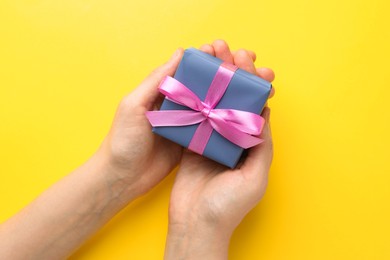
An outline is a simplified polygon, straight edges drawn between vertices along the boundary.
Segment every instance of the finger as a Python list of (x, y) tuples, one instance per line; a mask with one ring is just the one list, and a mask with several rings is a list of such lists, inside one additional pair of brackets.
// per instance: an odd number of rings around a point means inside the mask
[(250, 149), (247, 157), (241, 168), (244, 174), (254, 177), (258, 176), (263, 177), (267, 175), (270, 168), (273, 156), (273, 148), (271, 131), (270, 124), (270, 109), (267, 107), (265, 107), (262, 114), (265, 120), (265, 124), (262, 132), (260, 138), (264, 140), (262, 143)]
[(248, 54), (249, 54), (253, 61), (254, 63), (256, 61), (257, 57), (256, 53), (250, 50), (247, 50)]
[(261, 68), (256, 68), (256, 72), (258, 76), (270, 82), (271, 82), (275, 79), (275, 75), (273, 71), (274, 70), (272, 70), (268, 68), (263, 67)]
[(152, 108), (156, 100), (159, 96), (158, 86), (165, 76), (173, 76), (182, 57), (184, 52), (182, 48), (178, 48), (172, 56), (169, 61), (162, 65), (156, 69), (148, 76), (145, 79), (140, 85), (132, 94), (137, 96), (135, 100), (141, 105), (146, 106), (148, 109)]
[[(257, 57), (256, 53), (250, 50), (246, 50), (251, 57), (254, 63), (256, 61)], [(233, 56), (234, 57), (237, 51), (231, 51), (231, 52)]]
[(228, 45), (225, 41), (221, 40), (215, 40), (212, 45), (214, 49), (216, 58), (217, 57), (224, 61), (229, 63), (233, 63), (233, 57), (231, 53)]
[(215, 56), (215, 54), (214, 47), (212, 45), (208, 44), (205, 44), (201, 46), (200, 49), (202, 51), (209, 54), (210, 55)]
[(165, 98), (165, 96), (160, 93), (159, 93), (157, 97), (156, 96), (153, 106), (153, 108), (151, 109), (156, 110), (160, 110), (162, 104)]
[(255, 67), (252, 59), (246, 50), (242, 49), (236, 52), (234, 56), (234, 64), (238, 67), (247, 71), (251, 73), (256, 74), (256, 69)]
[(256, 53), (250, 50), (247, 50), (248, 53), (251, 58), (252, 58), (253, 62), (255, 62), (257, 58), (257, 57)]
[(276, 87), (272, 86), (270, 94), (268, 98), (272, 98), (275, 94), (275, 88)]
[[(262, 78), (270, 82), (271, 82), (275, 79), (275, 75), (273, 71), (274, 70), (272, 70), (268, 68), (256, 68), (257, 75)], [(274, 85), (271, 89), (271, 92), (269, 98), (272, 98), (275, 94), (275, 88)]]

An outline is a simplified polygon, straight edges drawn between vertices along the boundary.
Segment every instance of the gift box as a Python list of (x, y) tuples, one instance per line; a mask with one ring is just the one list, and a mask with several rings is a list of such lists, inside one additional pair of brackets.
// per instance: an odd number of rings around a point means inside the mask
[(262, 141), (254, 137), (259, 134), (264, 120), (259, 116), (269, 96), (272, 87), (271, 83), (248, 72), (226, 63), (219, 59), (194, 48), (188, 48), (185, 52), (173, 78), (167, 77), (160, 85), (160, 91), (166, 96), (159, 111), (148, 112), (147, 116), (153, 127), (152, 131), (157, 134), (231, 168), (236, 166), (245, 148), (255, 145)]

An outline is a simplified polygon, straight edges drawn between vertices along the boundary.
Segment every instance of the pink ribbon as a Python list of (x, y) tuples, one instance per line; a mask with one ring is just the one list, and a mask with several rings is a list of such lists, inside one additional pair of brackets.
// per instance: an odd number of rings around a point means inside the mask
[(260, 116), (250, 112), (231, 109), (214, 109), (224, 94), (237, 68), (233, 64), (223, 63), (219, 68), (210, 86), (205, 99), (202, 103), (198, 96), (177, 80), (168, 76), (162, 81), (159, 87), (159, 91), (167, 97), (167, 99), (181, 105), (188, 107), (193, 110), (174, 110), (148, 111), (146, 115), (152, 126), (156, 127), (163, 126), (185, 126), (200, 123), (188, 147), (191, 150), (202, 155), (212, 133), (213, 129), (231, 142), (245, 149), (252, 147), (262, 142), (263, 140), (252, 135), (259, 135), (264, 125), (264, 119)]

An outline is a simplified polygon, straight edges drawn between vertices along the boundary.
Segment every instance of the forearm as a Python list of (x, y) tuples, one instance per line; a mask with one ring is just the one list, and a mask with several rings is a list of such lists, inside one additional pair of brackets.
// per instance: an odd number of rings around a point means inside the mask
[(103, 225), (119, 211), (135, 198), (136, 193), (131, 186), (111, 172), (104, 160), (104, 156), (98, 153), (87, 162), (43, 193), (34, 201), (15, 216), (0, 226), (0, 259), (56, 259), (65, 258), (81, 245), (83, 241)]
[(169, 260), (173, 259), (177, 260), (202, 259), (219, 260), (228, 258), (228, 250), (231, 234), (231, 233), (226, 230), (221, 231), (214, 227), (203, 225), (199, 225), (195, 223), (190, 224), (170, 225), (169, 227), (165, 251), (165, 260)]

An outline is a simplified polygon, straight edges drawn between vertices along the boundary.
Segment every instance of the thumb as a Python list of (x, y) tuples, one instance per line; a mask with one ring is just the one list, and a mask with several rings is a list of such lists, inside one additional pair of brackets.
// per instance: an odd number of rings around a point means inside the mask
[(265, 118), (265, 124), (262, 132), (260, 137), (264, 140), (262, 143), (250, 149), (247, 157), (244, 163), (241, 168), (243, 172), (249, 175), (260, 175), (267, 175), (272, 162), (273, 154), (273, 147), (271, 131), (270, 124), (270, 107), (265, 107), (261, 115)]
[(134, 92), (133, 94), (136, 95), (136, 100), (143, 106), (149, 108), (153, 107), (153, 106), (160, 94), (158, 90), (158, 86), (165, 76), (173, 76), (180, 62), (183, 55), (183, 48), (178, 48), (171, 57), (169, 61), (157, 68), (150, 74), (148, 75), (140, 85)]

